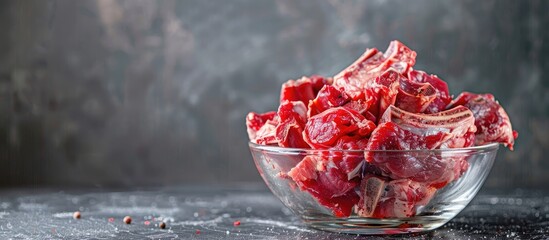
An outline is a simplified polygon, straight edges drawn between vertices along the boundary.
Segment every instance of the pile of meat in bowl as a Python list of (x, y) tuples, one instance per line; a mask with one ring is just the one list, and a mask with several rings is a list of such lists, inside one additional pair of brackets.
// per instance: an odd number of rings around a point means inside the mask
[[(418, 215), (439, 194), (469, 173), (474, 179), (463, 182), (456, 191), (469, 191), (470, 196), (460, 203), (464, 207), (474, 195), (487, 175), (499, 143), (512, 149), (517, 133), (513, 131), (508, 115), (491, 94), (479, 94), (464, 92), (454, 98), (450, 95), (447, 84), (437, 76), (413, 68), (417, 54), (399, 41), (393, 41), (384, 53), (370, 48), (352, 64), (333, 77), (312, 76), (288, 81), (282, 85), (279, 110), (265, 113), (249, 113), (245, 119), (253, 157), (262, 176), (274, 193), (289, 207), (303, 216), (307, 211), (315, 213), (308, 215), (312, 220), (316, 214), (342, 219), (352, 217), (375, 219), (409, 218)], [(300, 194), (314, 203), (296, 203), (294, 194)], [(473, 165), (477, 162), (481, 171), (472, 171)], [(321, 206), (324, 210), (315, 212), (311, 206)], [(464, 196), (454, 194), (456, 199)]]

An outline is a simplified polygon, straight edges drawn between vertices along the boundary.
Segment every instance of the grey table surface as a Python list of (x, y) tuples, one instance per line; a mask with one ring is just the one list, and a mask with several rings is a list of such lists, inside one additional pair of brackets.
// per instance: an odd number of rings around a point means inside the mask
[[(422, 239), (438, 238), (445, 239), (549, 239), (549, 195), (547, 190), (482, 190), (466, 209), (450, 222), (438, 229), (427, 233), (395, 236), (361, 236), (323, 232), (306, 227), (288, 210), (262, 185), (241, 185), (228, 187), (199, 186), (170, 188), (114, 189), (95, 188), (91, 189), (73, 189), (67, 190), (36, 188), (0, 190), (0, 239), (210, 239), (392, 239), (399, 238)], [(125, 224), (122, 220), (126, 215), (132, 216), (132, 224)], [(72, 219), (73, 211), (81, 211), (81, 219)], [(158, 224), (162, 221), (167, 223), (166, 229), (159, 229)], [(240, 221), (240, 225), (234, 226), (235, 221)]]

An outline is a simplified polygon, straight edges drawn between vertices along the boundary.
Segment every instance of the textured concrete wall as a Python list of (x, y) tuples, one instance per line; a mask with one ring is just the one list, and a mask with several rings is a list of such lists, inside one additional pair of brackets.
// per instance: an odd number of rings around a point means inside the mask
[(123, 1), (105, 0), (61, 1), (32, 1), (1, 1), (0, 6), (0, 147), (0, 185), (49, 184), (72, 185), (109, 185), (180, 184), (202, 182), (260, 181), (247, 148), (244, 115), (250, 111), (268, 111), (276, 108), (280, 84), (288, 79), (313, 74), (333, 75), (356, 59), (368, 46), (385, 49), (391, 39), (399, 39), (418, 52), (417, 68), (437, 74), (448, 82), (454, 96), (463, 90), (494, 93), (511, 117), (515, 127), (520, 133), (515, 152), (500, 150), (496, 165), (488, 181), (489, 186), (544, 186), (549, 179), (549, 162), (544, 154), (549, 148), (549, 75), (549, 1), (403, 1), (387, 0), (365, 1), (293, 1), (289, 0), (267, 1)]

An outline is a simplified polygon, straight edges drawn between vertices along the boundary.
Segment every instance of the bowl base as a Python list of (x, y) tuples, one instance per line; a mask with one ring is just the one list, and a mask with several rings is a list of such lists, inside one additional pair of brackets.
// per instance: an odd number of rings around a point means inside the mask
[(431, 216), (417, 216), (412, 218), (392, 219), (381, 219), (352, 217), (348, 218), (340, 219), (327, 216), (316, 216), (314, 217), (304, 217), (303, 220), (309, 226), (316, 229), (327, 231), (340, 233), (373, 235), (396, 234), (416, 233), (429, 231), (437, 228), (445, 224), (448, 220), (448, 218), (435, 217)]

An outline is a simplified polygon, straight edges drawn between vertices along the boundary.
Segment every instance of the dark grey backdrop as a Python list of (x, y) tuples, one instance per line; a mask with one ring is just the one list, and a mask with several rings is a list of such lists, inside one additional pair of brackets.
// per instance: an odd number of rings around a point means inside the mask
[(0, 186), (30, 185), (134, 185), (208, 183), (224, 183), (260, 180), (248, 152), (244, 118), (248, 111), (268, 111), (276, 108), (280, 84), (288, 79), (313, 74), (333, 75), (353, 61), (368, 47), (386, 48), (390, 40), (399, 39), (418, 52), (417, 67), (439, 75), (448, 82), (455, 95), (463, 90), (494, 93), (511, 117), (515, 127), (520, 133), (515, 152), (502, 149), (488, 182), (489, 186), (544, 187), (549, 180), (549, 163), (545, 150), (549, 150), (549, 1), (401, 1), (387, 0), (365, 1), (296, 1), (290, 0), (268, 1), (112, 1), (44, 1), (1, 1), (0, 7)]

